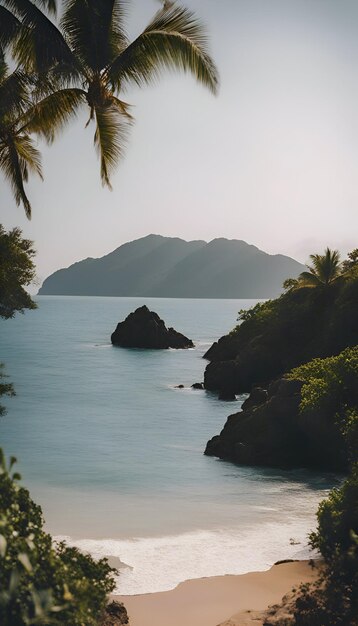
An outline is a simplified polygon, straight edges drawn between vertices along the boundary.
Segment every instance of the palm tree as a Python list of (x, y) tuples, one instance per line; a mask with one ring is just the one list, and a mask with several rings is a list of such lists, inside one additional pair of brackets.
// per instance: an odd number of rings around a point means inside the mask
[[(9, 5), (22, 24), (13, 41), (13, 55), (26, 71), (37, 75), (37, 85), (33, 95), (33, 106), (26, 119), (26, 132), (36, 133), (51, 142), (81, 107), (86, 106), (89, 110), (88, 126), (91, 122), (95, 125), (94, 143), (100, 157), (100, 167), (102, 183), (110, 187), (110, 176), (124, 153), (129, 128), (133, 121), (129, 105), (122, 99), (122, 92), (132, 83), (142, 86), (151, 83), (158, 78), (165, 68), (190, 71), (198, 81), (215, 93), (218, 87), (218, 72), (208, 52), (205, 31), (193, 13), (187, 9), (170, 2), (166, 2), (143, 32), (131, 44), (126, 36), (124, 24), (124, 0), (65, 0), (63, 14), (58, 30), (52, 23), (30, 0), (0, 0), (2, 4)], [(43, 0), (42, 4), (53, 6), (53, 0)]]
[(10, 74), (6, 65), (3, 60), (0, 64), (0, 168), (10, 183), (17, 204), (23, 203), (27, 217), (31, 217), (31, 207), (25, 191), (24, 184), (28, 179), (29, 172), (34, 172), (42, 178), (40, 155), (23, 123), (24, 118), (31, 107), (31, 101), (29, 93), (29, 78), (20, 70)]
[(340, 253), (336, 250), (332, 250), (327, 247), (323, 255), (315, 254), (309, 255), (313, 265), (307, 267), (309, 271), (302, 272), (299, 276), (298, 281), (298, 287), (306, 287), (328, 286), (335, 282), (341, 275)]

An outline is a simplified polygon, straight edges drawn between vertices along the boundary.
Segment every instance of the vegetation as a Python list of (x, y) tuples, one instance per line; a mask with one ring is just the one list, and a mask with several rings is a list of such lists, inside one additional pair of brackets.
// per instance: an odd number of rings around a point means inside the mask
[(236, 393), (248, 392), (255, 385), (265, 385), (295, 367), (316, 358), (323, 358), (339, 353), (348, 346), (358, 345), (358, 278), (357, 263), (354, 250), (347, 260), (344, 273), (327, 285), (323, 283), (314, 288), (306, 286), (289, 290), (278, 298), (258, 304), (249, 311), (239, 311), (240, 324), (228, 335), (222, 338), (206, 353), (205, 358), (212, 361), (205, 371), (205, 384), (208, 389), (222, 389), (224, 385), (230, 384), (230, 390)]
[[(66, 124), (85, 106), (89, 111), (88, 125), (93, 123), (95, 128), (94, 143), (99, 156), (102, 183), (110, 187), (110, 176), (123, 154), (130, 126), (133, 121), (129, 106), (122, 98), (122, 93), (129, 84), (146, 85), (157, 79), (165, 68), (188, 71), (201, 83), (215, 93), (218, 86), (218, 75), (213, 61), (209, 55), (205, 30), (192, 12), (173, 3), (166, 3), (140, 35), (130, 43), (124, 30), (125, 4), (122, 0), (65, 0), (60, 24), (56, 25), (47, 17), (56, 13), (56, 0), (40, 1), (33, 3), (28, 0), (0, 0), (0, 49), (2, 53), (2, 67), (0, 71), (0, 167), (12, 185), (16, 202), (23, 203), (27, 216), (31, 216), (31, 206), (23, 187), (31, 170), (41, 175), (40, 155), (32, 143), (31, 135), (35, 134), (51, 143)], [(6, 50), (18, 65), (14, 73), (9, 75), (4, 59)]]
[[(286, 377), (293, 380), (299, 380), (304, 383), (301, 392), (301, 401), (300, 408), (301, 412), (312, 413), (323, 410), (330, 415), (331, 419), (336, 421), (340, 427), (343, 435), (348, 437), (353, 442), (355, 438), (353, 432), (356, 428), (358, 434), (358, 421), (356, 417), (358, 409), (358, 346), (344, 350), (338, 355), (323, 359), (315, 359), (289, 372)], [(352, 453), (356, 446), (352, 445)]]
[(23, 204), (27, 217), (31, 216), (31, 206), (25, 192), (24, 183), (28, 181), (29, 173), (36, 173), (42, 178), (40, 155), (27, 129), (25, 120), (31, 107), (30, 94), (31, 80), (23, 71), (18, 70), (10, 74), (4, 61), (0, 62), (0, 168), (11, 185), (16, 203)]
[[(334, 489), (319, 506), (317, 530), (310, 536), (310, 545), (321, 553), (323, 562), (317, 583), (302, 585), (288, 609), (293, 609), (292, 626), (358, 626), (358, 329), (358, 249), (353, 250), (341, 264), (338, 253), (327, 249), (324, 255), (311, 255), (312, 266), (297, 279), (290, 279), (285, 282), (286, 293), (277, 299), (258, 304), (252, 310), (239, 312), (240, 325), (228, 336), (220, 340), (209, 355), (213, 360), (206, 371), (214, 368), (213, 384), (220, 382), (220, 360), (225, 356), (229, 359), (222, 370), (227, 380), (232, 376), (232, 384), (245, 391), (258, 382), (267, 382), (281, 375), (293, 388), (293, 396), (287, 396), (287, 388), (279, 395), (284, 380), (271, 383), (267, 397), (253, 403), (253, 410), (230, 418), (220, 436), (212, 441), (213, 446), (244, 451), (247, 438), (249, 452), (256, 461), (264, 456), (272, 461), (271, 444), (275, 462), (282, 458), (282, 449), (291, 458), (299, 458), (304, 465), (309, 448), (321, 464), (327, 450), (332, 458), (341, 458), (349, 474), (347, 479), (339, 489)], [(274, 607), (265, 621), (266, 625), (278, 623)], [(298, 389), (298, 411), (293, 399)], [(279, 413), (286, 401), (287, 407)]]
[[(317, 529), (310, 537), (310, 545), (319, 551), (323, 558), (323, 567), (317, 582), (310, 585), (303, 585), (295, 602), (294, 621), (294, 626), (357, 626), (358, 622), (358, 473), (357, 445), (352, 450), (352, 462), (351, 473), (341, 488), (332, 490), (328, 498), (321, 502), (317, 513), (318, 523)], [(355, 413), (355, 422), (357, 431), (358, 414)]]
[(115, 585), (113, 576), (115, 572), (108, 564), (106, 558), (96, 562), (88, 555), (84, 555), (75, 548), (69, 548), (63, 543), (53, 544), (51, 536), (43, 530), (43, 520), (41, 508), (33, 502), (27, 490), (19, 485), (20, 475), (11, 471), (16, 459), (11, 459), (8, 469), (2, 451), (0, 451), (0, 623), (4, 626), (24, 626), (30, 624), (71, 624), (71, 626), (97, 626), (106, 604), (108, 594), (114, 589)]
[(21, 229), (15, 228), (7, 232), (0, 223), (0, 317), (7, 319), (14, 317), (15, 313), (19, 312), (23, 313), (25, 309), (35, 309), (37, 306), (25, 289), (29, 285), (35, 280), (35, 265), (33, 260), (35, 255), (35, 251), (32, 242), (22, 237)]
[(305, 287), (328, 287), (342, 276), (342, 266), (340, 260), (340, 253), (336, 250), (332, 251), (327, 247), (323, 255), (317, 254), (310, 255), (312, 265), (308, 267), (308, 271), (302, 272), (299, 276), (297, 280), (290, 278), (285, 281), (283, 285), (286, 290), (295, 289)]
[(346, 448), (351, 467), (350, 475), (341, 488), (332, 490), (328, 498), (320, 504), (317, 515), (318, 521), (318, 528), (310, 537), (310, 545), (321, 553), (324, 561), (323, 570), (316, 584), (303, 586), (296, 602), (295, 626), (341, 626), (358, 624), (358, 420), (358, 347), (344, 350), (340, 355), (321, 360), (316, 359), (290, 372), (289, 378), (298, 379), (304, 382), (301, 393), (301, 412), (310, 413), (314, 419), (314, 413), (324, 408), (336, 422), (346, 443)]

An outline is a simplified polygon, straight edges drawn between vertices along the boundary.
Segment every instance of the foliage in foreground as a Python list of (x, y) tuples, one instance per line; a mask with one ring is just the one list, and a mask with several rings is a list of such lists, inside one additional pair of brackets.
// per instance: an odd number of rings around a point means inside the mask
[(27, 490), (18, 484), (20, 477), (17, 473), (11, 473), (15, 459), (11, 459), (9, 468), (7, 468), (4, 456), (0, 449), (0, 622), (2, 626), (15, 626), (65, 624), (73, 626), (97, 626), (106, 604), (107, 596), (115, 587), (114, 578), (115, 570), (110, 567), (106, 559), (96, 562), (89, 555), (85, 555), (75, 548), (68, 547), (63, 543), (53, 544), (51, 536), (43, 530), (43, 518), (41, 508), (33, 502)]
[(22, 237), (21, 231), (18, 227), (7, 232), (0, 223), (0, 317), (7, 319), (14, 317), (15, 313), (19, 312), (23, 313), (25, 309), (34, 309), (38, 307), (24, 288), (29, 285), (35, 280), (35, 265), (33, 260), (35, 253), (32, 242)]
[[(128, 104), (123, 98), (128, 85), (146, 86), (156, 80), (166, 69), (190, 72), (197, 81), (215, 93), (218, 87), (218, 73), (207, 47), (207, 36), (205, 30), (193, 12), (172, 2), (165, 2), (142, 33), (131, 42), (127, 37), (125, 20), (126, 12), (125, 1), (81, 0), (64, 0), (62, 8), (62, 18), (56, 24), (51, 19), (56, 13), (57, 0), (24, 0), (18, 1), (0, 0), (0, 167), (11, 184), (16, 202), (24, 205), (27, 216), (31, 217), (31, 207), (24, 188), (30, 170), (41, 176), (40, 156), (32, 140), (33, 133), (51, 143), (60, 132), (82, 110), (87, 110), (89, 117), (87, 125), (94, 125), (94, 145), (99, 156), (102, 183), (110, 187), (110, 176), (123, 155), (133, 118)], [(9, 75), (4, 59), (9, 55), (16, 71)]]
[(328, 497), (320, 503), (317, 514), (318, 525), (316, 531), (310, 535), (310, 545), (321, 554), (323, 561), (322, 569), (316, 583), (302, 585), (294, 604), (294, 612), (292, 624), (296, 626), (356, 626), (358, 622), (358, 379), (358, 347), (344, 350), (340, 355), (324, 359), (316, 359), (295, 369), (286, 376), (290, 378), (304, 381), (301, 393), (301, 412), (314, 418), (315, 412), (323, 410), (330, 413), (331, 419), (335, 419), (345, 441), (350, 464), (350, 475), (341, 487), (331, 491)]
[(318, 529), (311, 535), (310, 542), (313, 547), (319, 550), (324, 560), (323, 571), (317, 582), (312, 585), (303, 585), (297, 598), (294, 613), (294, 626), (356, 626), (358, 622), (358, 473), (358, 464), (355, 464), (349, 477), (340, 489), (334, 489), (326, 500), (321, 503), (317, 514), (318, 522)]

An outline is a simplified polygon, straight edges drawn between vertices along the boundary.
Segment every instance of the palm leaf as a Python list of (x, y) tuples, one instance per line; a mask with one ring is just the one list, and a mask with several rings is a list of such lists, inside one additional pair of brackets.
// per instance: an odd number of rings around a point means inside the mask
[(34, 3), (29, 0), (1, 0), (21, 21), (22, 26), (13, 52), (16, 60), (26, 71), (44, 72), (57, 63), (64, 63), (71, 64), (75, 62), (71, 51), (61, 33), (55, 25)]
[(158, 78), (163, 69), (177, 69), (191, 72), (197, 80), (216, 93), (218, 88), (218, 73), (214, 63), (207, 50), (207, 39), (205, 31), (192, 12), (176, 5), (166, 5), (157, 14), (153, 20), (141, 35), (120, 54), (107, 69), (107, 75), (111, 83), (118, 88), (125, 81), (133, 81), (140, 85), (150, 82)]
[(310, 286), (315, 287), (323, 284), (319, 277), (315, 274), (309, 271), (304, 271), (299, 275), (299, 279), (298, 279), (301, 286)]
[(123, 29), (124, 2), (119, 0), (67, 0), (65, 3), (64, 14), (60, 24), (72, 48), (82, 63), (90, 70), (98, 73), (111, 62), (127, 44), (127, 38)]
[(28, 134), (15, 135), (14, 144), (18, 155), (20, 164), (24, 172), (24, 180), (28, 181), (28, 171), (38, 175), (43, 180), (41, 164), (41, 156), (39, 151), (35, 147), (31, 138)]
[(30, 137), (10, 137), (6, 144), (0, 141), (0, 168), (10, 183), (14, 194), (15, 200), (18, 206), (22, 203), (24, 207), (26, 215), (29, 220), (31, 217), (31, 205), (24, 188), (24, 183), (28, 178), (28, 169), (34, 170), (41, 175), (40, 156), (38, 152), (31, 143)]
[(0, 82), (0, 124), (4, 123), (4, 119), (13, 121), (26, 110), (30, 103), (29, 86), (29, 77), (23, 71), (16, 71), (9, 75), (6, 74), (6, 67), (5, 65)]
[(20, 22), (14, 14), (3, 6), (0, 5), (0, 48), (5, 48), (12, 42), (13, 42), (20, 29)]
[(111, 106), (103, 107), (95, 107), (94, 112), (96, 124), (96, 129), (94, 138), (94, 142), (100, 158), (100, 168), (102, 184), (111, 188), (110, 179), (110, 175), (117, 165), (124, 153), (128, 137), (130, 121), (127, 116), (122, 114), (118, 111), (118, 107), (112, 104)]
[(78, 111), (82, 104), (86, 104), (86, 93), (80, 89), (71, 88), (69, 89), (58, 90), (37, 103), (27, 111), (22, 120), (22, 128), (31, 133), (35, 133), (41, 136), (50, 143), (54, 140), (56, 136), (71, 119), (77, 116)]
[(41, 6), (47, 10), (50, 14), (56, 15), (57, 11), (57, 4), (56, 0), (35, 0), (35, 4), (37, 4)]

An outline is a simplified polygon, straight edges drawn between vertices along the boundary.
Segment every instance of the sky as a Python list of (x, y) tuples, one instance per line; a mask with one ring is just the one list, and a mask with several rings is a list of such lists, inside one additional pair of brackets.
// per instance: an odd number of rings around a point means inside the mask
[[(358, 246), (358, 1), (351, 0), (185, 0), (185, 5), (194, 10), (206, 25), (210, 36), (210, 48), (220, 72), (221, 86), (218, 96), (213, 96), (189, 76), (165, 73), (155, 86), (129, 89), (122, 97), (132, 104), (136, 120), (125, 158), (112, 178), (113, 192), (101, 187), (99, 166), (93, 145), (93, 127), (85, 128), (87, 112), (79, 116), (51, 147), (41, 145), (45, 182), (33, 179), (27, 187), (33, 209), (32, 222), (25, 219), (23, 208), (17, 207), (5, 180), (0, 176), (0, 219), (6, 228), (19, 226), (26, 237), (34, 240), (37, 251), (38, 283), (55, 270), (87, 257), (100, 257), (123, 243), (152, 233), (209, 241), (214, 238), (242, 239), (270, 253), (283, 253), (305, 262), (311, 252), (322, 252), (327, 245), (345, 253)], [(128, 14), (128, 30), (133, 38), (144, 28), (159, 7), (159, 0), (131, 0)]]

